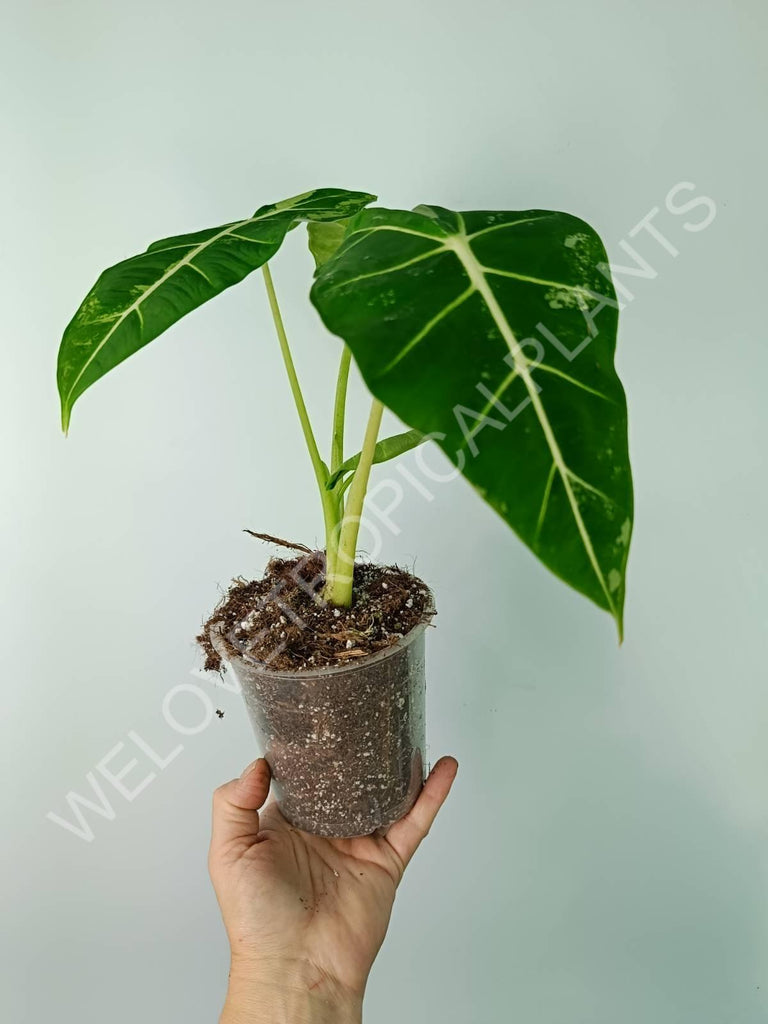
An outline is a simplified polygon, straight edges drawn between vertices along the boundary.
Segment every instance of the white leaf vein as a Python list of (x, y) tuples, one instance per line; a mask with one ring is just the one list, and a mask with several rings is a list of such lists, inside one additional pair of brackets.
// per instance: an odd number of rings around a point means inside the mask
[(471, 296), (477, 290), (471, 285), (450, 303), (443, 307), (435, 316), (431, 318), (417, 334), (400, 349), (398, 353), (376, 376), (382, 376), (390, 371), (395, 366), (421, 341), (431, 332), (433, 328)]
[(615, 616), (617, 609), (600, 565), (578, 501), (573, 488), (573, 478), (565, 460), (541, 399), (538, 388), (531, 376), (529, 367), (514, 333), (487, 280), (482, 266), (473, 254), (465, 235), (449, 236), (445, 243), (455, 251), (471, 283), (479, 293), (507, 344), (513, 357), (514, 363), (525, 385), (564, 487), (577, 529), (588, 559), (605, 597), (608, 607)]

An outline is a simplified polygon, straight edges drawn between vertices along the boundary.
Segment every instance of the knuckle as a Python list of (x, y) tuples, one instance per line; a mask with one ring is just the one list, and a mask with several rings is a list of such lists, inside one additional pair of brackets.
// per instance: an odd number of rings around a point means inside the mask
[(212, 797), (214, 806), (217, 806), (223, 803), (227, 802), (229, 783), (218, 786), (213, 792), (213, 796)]

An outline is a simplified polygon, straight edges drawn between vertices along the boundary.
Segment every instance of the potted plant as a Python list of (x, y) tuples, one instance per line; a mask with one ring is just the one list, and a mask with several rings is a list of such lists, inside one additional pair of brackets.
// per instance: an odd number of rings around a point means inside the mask
[[(58, 380), (65, 433), (75, 401), (92, 384), (194, 309), (260, 268), (319, 495), (326, 539), (322, 552), (295, 544), (295, 557), (272, 559), (262, 580), (236, 580), (199, 637), (210, 669), (228, 661), (241, 683), (248, 708), (272, 767), (282, 810), (293, 824), (326, 835), (355, 835), (386, 827), (410, 807), (424, 778), (424, 631), (435, 610), (425, 583), (396, 567), (355, 563), (358, 535), (371, 467), (432, 440), (548, 568), (613, 616), (620, 636), (633, 505), (624, 392), (613, 365), (618, 309), (604, 247), (592, 227), (570, 214), (538, 210), (456, 212), (430, 205), (407, 211), (373, 207), (374, 195), (323, 188), (260, 209), (240, 221), (155, 242), (144, 252), (104, 271), (67, 326), (59, 351)], [(316, 267), (310, 298), (327, 328), (342, 340), (333, 412), (330, 459), (323, 461), (310, 423), (277, 300), (269, 263), (290, 231), (305, 222)], [(345, 400), (352, 357), (373, 397), (359, 453), (345, 457)], [(384, 406), (393, 411), (410, 429), (381, 441), (378, 436)]]

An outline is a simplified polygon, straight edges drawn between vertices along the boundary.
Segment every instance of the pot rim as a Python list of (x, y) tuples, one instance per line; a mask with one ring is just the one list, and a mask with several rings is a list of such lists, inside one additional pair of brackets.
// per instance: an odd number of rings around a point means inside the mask
[(338, 666), (329, 665), (312, 668), (271, 670), (267, 663), (258, 661), (245, 652), (234, 658), (227, 651), (219, 623), (211, 627), (209, 634), (213, 646), (224, 662), (228, 664), (236, 660), (243, 662), (249, 669), (279, 679), (292, 679), (325, 678), (352, 672), (359, 668), (366, 667), (377, 663), (408, 647), (423, 634), (436, 614), (434, 598), (431, 589), (427, 587), (428, 599), (423, 618), (408, 632), (380, 651)]

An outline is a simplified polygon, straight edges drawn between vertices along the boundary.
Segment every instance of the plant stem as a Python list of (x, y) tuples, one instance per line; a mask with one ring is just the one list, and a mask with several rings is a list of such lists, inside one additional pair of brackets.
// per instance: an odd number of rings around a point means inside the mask
[(355, 471), (349, 491), (343, 518), (340, 525), (340, 533), (335, 566), (333, 575), (327, 577), (325, 595), (326, 600), (338, 606), (347, 607), (351, 604), (354, 566), (361, 516), (383, 412), (383, 406), (378, 400), (374, 399), (371, 406), (358, 466)]
[(263, 265), (262, 270), (273, 319), (296, 408), (320, 492), (324, 518), (327, 550), (335, 543), (338, 521), (340, 517), (337, 499), (325, 486), (328, 478), (328, 472), (320, 456), (296, 372), (275, 291), (270, 269), (268, 263)]
[(347, 387), (351, 361), (351, 351), (345, 344), (343, 348), (339, 367), (335, 397), (330, 470), (332, 475), (342, 465), (343, 461), (345, 414)]
[[(351, 350), (344, 344), (339, 366), (334, 405), (330, 470), (332, 474), (343, 464), (345, 414), (347, 389), (351, 358)], [(338, 524), (343, 514), (344, 503), (343, 496), (345, 488), (337, 486), (332, 493), (336, 508), (337, 516), (336, 527), (327, 541), (326, 552), (326, 578), (332, 577), (336, 572), (337, 552), (339, 536)]]

